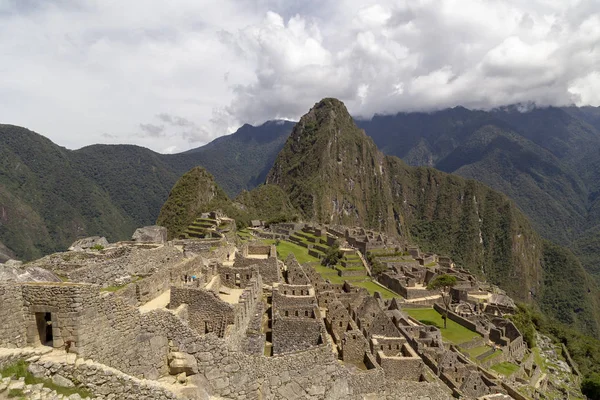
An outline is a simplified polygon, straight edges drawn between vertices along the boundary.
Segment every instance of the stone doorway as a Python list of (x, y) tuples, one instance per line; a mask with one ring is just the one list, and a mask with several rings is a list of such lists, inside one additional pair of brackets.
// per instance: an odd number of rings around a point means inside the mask
[(52, 347), (54, 340), (52, 318), (52, 313), (48, 312), (39, 312), (35, 313), (39, 336), (40, 342), (43, 345)]

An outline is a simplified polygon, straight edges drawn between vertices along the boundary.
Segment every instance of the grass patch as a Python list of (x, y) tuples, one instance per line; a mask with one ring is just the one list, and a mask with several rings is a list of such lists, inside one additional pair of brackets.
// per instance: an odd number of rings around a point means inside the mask
[(24, 393), (22, 389), (10, 389), (7, 395), (8, 398), (20, 398), (24, 399), (26, 398)]
[(100, 289), (100, 291), (109, 292), (115, 292), (125, 287), (131, 283), (137, 282), (138, 281), (142, 279), (142, 277), (138, 276), (134, 276), (131, 281), (125, 284), (121, 285), (116, 285), (105, 287)]
[[(308, 249), (293, 243), (287, 241), (281, 240), (276, 247), (278, 256), (280, 260), (285, 260), (290, 253), (293, 253), (300, 264), (307, 262), (311, 262), (320, 261), (316, 258), (308, 254)], [(271, 245), (275, 244), (275, 240), (268, 239), (262, 241), (265, 243)]]
[(518, 371), (519, 367), (519, 366), (509, 362), (502, 362), (492, 366), (491, 369), (503, 375), (508, 376), (509, 376)]
[(400, 297), (399, 295), (392, 291), (377, 284), (370, 280), (359, 282), (352, 282), (353, 285), (366, 288), (372, 296), (376, 291), (380, 292), (383, 298), (389, 298)]
[[(56, 385), (50, 379), (38, 378), (34, 377), (27, 369), (29, 364), (24, 361), (20, 360), (17, 362), (9, 365), (1, 370), (0, 371), (0, 375), (4, 377), (15, 377), (16, 379), (23, 378), (26, 385), (33, 385), (41, 383), (46, 387), (57, 392), (59, 394), (67, 397), (74, 394), (78, 394), (83, 398), (91, 397), (91, 393), (87, 389), (76, 387), (69, 388)], [(10, 391), (7, 397), (15, 397), (24, 396), (21, 390), (19, 394), (15, 389), (15, 395), (11, 396)]]
[(464, 350), (463, 352), (467, 354), (471, 359), (475, 360), (476, 357), (490, 350), (491, 348), (492, 347), (485, 345), (487, 346), (480, 346), (473, 348)]
[(402, 309), (411, 316), (421, 322), (427, 325), (432, 325), (440, 328), (441, 333), (444, 340), (458, 345), (481, 337), (478, 333), (470, 330), (449, 319), (447, 321), (447, 328), (443, 328), (444, 324), (442, 317), (438, 312), (431, 308), (424, 309)]
[(502, 350), (497, 349), (494, 353), (493, 353), (486, 357), (481, 360), (482, 361), (488, 361), (493, 359), (497, 357), (502, 354)]

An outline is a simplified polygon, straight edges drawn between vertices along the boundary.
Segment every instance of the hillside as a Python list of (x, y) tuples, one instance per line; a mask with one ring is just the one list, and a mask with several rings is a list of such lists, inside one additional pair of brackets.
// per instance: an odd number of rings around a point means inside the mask
[(274, 185), (262, 185), (250, 191), (243, 191), (233, 202), (215, 181), (214, 177), (202, 167), (194, 167), (179, 178), (171, 190), (165, 203), (161, 208), (156, 224), (167, 228), (170, 239), (179, 237), (190, 224), (203, 213), (211, 211), (220, 210), (228, 216), (235, 219), (240, 229), (248, 226), (253, 219), (257, 219), (277, 221), (285, 221), (297, 218), (297, 212), (293, 207), (287, 195), (278, 187)]
[[(424, 167), (410, 167), (396, 157), (384, 156), (370, 139), (355, 124), (342, 103), (334, 99), (325, 99), (314, 106), (296, 125), (267, 178), (267, 183), (279, 185), (289, 195), (293, 205), (300, 210), (306, 219), (327, 223), (363, 226), (398, 234), (406, 240), (417, 242), (422, 248), (450, 255), (458, 264), (504, 288), (517, 298), (523, 300), (535, 299), (543, 308), (555, 316), (568, 315), (583, 329), (594, 333), (598, 331), (595, 303), (595, 289), (586, 283), (586, 276), (580, 264), (561, 263), (559, 268), (542, 269), (544, 265), (557, 264), (544, 258), (550, 248), (544, 244), (520, 210), (505, 196), (477, 182)], [(584, 304), (553, 299), (556, 290), (550, 285), (566, 272), (570, 279), (560, 281), (581, 295)]]
[(0, 135), (2, 142), (0, 149), (0, 241), (20, 258), (27, 259), (37, 258), (52, 252), (63, 250), (82, 234), (91, 235), (104, 235), (114, 241), (131, 234), (137, 225), (135, 220), (111, 200), (110, 196), (93, 181), (86, 177), (79, 167), (71, 158), (70, 152), (54, 144), (46, 138), (25, 129), (7, 125), (0, 125)]
[(537, 231), (550, 240), (572, 247), (590, 272), (597, 273), (600, 260), (600, 251), (595, 244), (600, 230), (600, 206), (598, 198), (600, 175), (600, 108), (589, 107), (547, 108), (535, 108), (528, 112), (521, 112), (517, 106), (500, 108), (489, 112), (468, 110), (461, 107), (430, 113), (402, 113), (392, 116), (377, 116), (368, 121), (358, 121), (359, 126), (365, 130), (384, 153), (400, 157), (410, 165), (434, 167), (443, 171), (480, 181), (510, 197), (531, 220)]
[(225, 193), (215, 182), (213, 177), (207, 171), (200, 167), (195, 167), (183, 175), (176, 183), (170, 192), (169, 196), (161, 209), (156, 224), (167, 228), (169, 239), (177, 238), (200, 214), (222, 208), (230, 202)]
[(65, 250), (76, 238), (94, 235), (105, 235), (112, 241), (128, 239), (137, 227), (154, 223), (174, 184), (181, 175), (198, 165), (204, 166), (213, 174), (229, 196), (234, 197), (244, 190), (250, 190), (262, 182), (293, 125), (286, 121), (270, 121), (258, 127), (246, 125), (233, 134), (219, 138), (203, 147), (174, 155), (163, 155), (142, 147), (129, 145), (92, 145), (73, 151), (60, 147), (41, 135), (20, 127), (0, 124), (0, 222), (1, 259), (12, 257), (29, 260), (57, 251)]

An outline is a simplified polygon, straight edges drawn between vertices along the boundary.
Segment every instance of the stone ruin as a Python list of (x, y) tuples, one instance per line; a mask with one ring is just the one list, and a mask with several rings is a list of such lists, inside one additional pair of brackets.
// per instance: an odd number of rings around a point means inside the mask
[[(218, 246), (204, 247), (202, 239), (179, 239), (168, 243), (160, 229), (151, 228), (136, 234), (137, 240), (103, 245), (75, 246), (73, 251), (53, 254), (30, 264), (61, 278), (57, 282), (0, 281), (0, 346), (0, 368), (20, 357), (28, 357), (30, 370), (42, 377), (52, 378), (58, 376), (90, 390), (95, 398), (149, 399), (218, 397), (236, 399), (390, 399), (407, 398), (449, 399), (453, 394), (473, 398), (494, 393), (508, 393), (497, 381), (478, 370), (455, 349), (444, 344), (439, 329), (421, 324), (402, 311), (402, 299), (385, 300), (349, 283), (333, 284), (323, 279), (310, 264), (301, 265), (292, 254), (283, 262), (277, 258), (276, 247), (255, 243), (236, 244), (222, 239)], [(497, 321), (487, 336), (509, 348), (515, 358), (525, 349), (514, 325)], [(406, 268), (396, 266), (388, 275), (412, 289), (410, 278), (423, 285), (437, 273), (412, 264)], [(358, 230), (344, 232), (344, 237), (362, 238), (373, 243), (389, 243), (389, 239)], [(474, 283), (462, 274), (465, 290), (471, 290)], [(111, 384), (100, 383), (108, 376)], [(320, 227), (326, 235), (331, 228)], [(438, 272), (451, 267), (444, 264)]]

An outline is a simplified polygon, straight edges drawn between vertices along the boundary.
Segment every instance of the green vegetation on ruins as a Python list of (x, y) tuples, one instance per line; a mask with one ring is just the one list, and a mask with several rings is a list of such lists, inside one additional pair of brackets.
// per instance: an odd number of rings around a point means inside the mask
[(412, 317), (424, 324), (428, 325), (432, 325), (440, 329), (443, 339), (453, 344), (459, 345), (481, 337), (478, 333), (474, 332), (451, 320), (447, 320), (447, 327), (444, 329), (444, 321), (442, 315), (432, 308), (416, 308), (414, 309), (406, 308), (401, 309)]
[(267, 182), (280, 186), (290, 197), (291, 202), (301, 213), (304, 220), (369, 228), (400, 236), (409, 243), (415, 243), (424, 251), (447, 255), (459, 266), (507, 291), (510, 296), (520, 301), (535, 302), (543, 311), (565, 323), (572, 324), (588, 334), (597, 335), (600, 318), (599, 291), (592, 279), (587, 279), (582, 265), (558, 251), (537, 234), (528, 220), (510, 199), (478, 182), (425, 167), (410, 167), (396, 157), (382, 155), (371, 140), (356, 125), (340, 101), (328, 98), (317, 103), (296, 125), (267, 177)]
[[(15, 379), (24, 378), (25, 384), (30, 385), (42, 384), (45, 387), (55, 391), (59, 394), (67, 397), (76, 394), (83, 398), (91, 397), (90, 393), (87, 389), (79, 387), (64, 387), (56, 385), (51, 379), (37, 378), (32, 375), (28, 370), (28, 363), (22, 360), (8, 365), (1, 369), (0, 370), (0, 377), (12, 377)], [(15, 391), (15, 397), (22, 394)]]
[[(290, 253), (294, 254), (300, 264), (308, 263), (325, 279), (335, 284), (341, 284), (347, 281), (353, 285), (365, 288), (373, 295), (376, 291), (380, 292), (383, 298), (389, 298), (398, 297), (398, 294), (373, 281), (365, 272), (363, 275), (341, 277), (335, 268), (322, 265), (321, 261), (317, 258), (308, 254), (308, 249), (295, 243), (283, 240), (278, 241), (266, 239), (262, 242), (269, 244), (276, 244), (277, 251), (279, 259), (285, 260)], [(345, 268), (340, 265), (336, 265), (336, 268)]]

